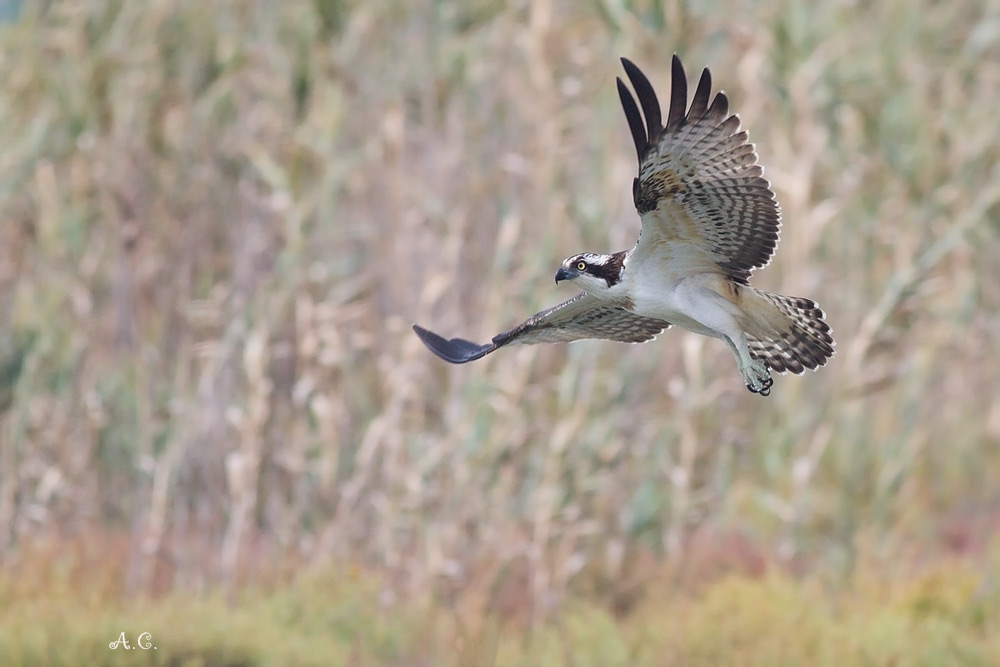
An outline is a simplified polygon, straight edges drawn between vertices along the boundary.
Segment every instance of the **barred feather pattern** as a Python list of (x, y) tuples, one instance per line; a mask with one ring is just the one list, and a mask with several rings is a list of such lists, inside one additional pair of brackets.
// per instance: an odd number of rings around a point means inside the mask
[(775, 251), (780, 229), (780, 210), (747, 132), (740, 129), (739, 115), (730, 115), (728, 98), (722, 91), (713, 96), (710, 70), (704, 68), (691, 105), (687, 107), (687, 77), (677, 55), (672, 60), (672, 78), (668, 120), (662, 127), (659, 101), (650, 82), (632, 62), (622, 60), (638, 99), (638, 104), (621, 80), (617, 83), (620, 97), (635, 143), (640, 169), (633, 186), (634, 203), (642, 219), (642, 233), (636, 251), (642, 253), (644, 245), (656, 237), (667, 238), (675, 249), (686, 245), (688, 257), (705, 256), (731, 278), (746, 285), (753, 270), (768, 265)]
[(620, 342), (638, 343), (650, 341), (671, 325), (667, 322), (642, 316), (625, 309), (623, 303), (604, 301), (586, 293), (581, 293), (566, 302), (540, 312), (510, 330), (500, 333), (492, 339), (492, 345), (496, 348), (506, 345), (569, 342), (588, 338), (605, 339)]
[(751, 357), (762, 362), (770, 369), (780, 373), (802, 374), (806, 370), (814, 370), (825, 365), (834, 354), (835, 343), (830, 326), (825, 320), (825, 314), (814, 301), (806, 298), (782, 296), (757, 290), (757, 293), (775, 305), (787, 319), (787, 326), (773, 337), (761, 339), (749, 336), (748, 345)]
[(672, 325), (668, 322), (639, 315), (626, 309), (629, 304), (624, 300), (620, 302), (603, 300), (587, 293), (582, 293), (558, 305), (537, 313), (517, 326), (494, 336), (491, 342), (483, 345), (461, 338), (446, 339), (417, 325), (412, 325), (416, 335), (438, 356), (451, 363), (466, 363), (483, 357), (504, 346), (512, 345), (568, 342), (589, 338), (607, 339), (620, 342), (641, 343), (654, 339), (661, 332)]

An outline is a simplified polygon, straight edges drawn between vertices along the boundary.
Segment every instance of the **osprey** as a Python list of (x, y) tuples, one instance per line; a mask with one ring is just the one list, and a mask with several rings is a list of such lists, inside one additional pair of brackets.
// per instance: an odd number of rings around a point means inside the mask
[(746, 131), (741, 131), (739, 115), (729, 115), (729, 102), (723, 91), (711, 96), (711, 74), (704, 68), (689, 108), (687, 80), (680, 59), (674, 54), (670, 103), (665, 126), (654, 88), (635, 64), (623, 58), (622, 63), (638, 99), (638, 104), (621, 79), (617, 80), (618, 91), (638, 154), (638, 174), (633, 183), (633, 200), (641, 219), (641, 232), (634, 248), (611, 254), (581, 253), (563, 260), (554, 280), (571, 282), (584, 291), (567, 301), (536, 314), (483, 345), (459, 338), (448, 340), (415, 324), (414, 331), (433, 353), (451, 363), (468, 363), (507, 345), (564, 342), (592, 338), (634, 343), (647, 342), (672, 325), (726, 341), (749, 391), (767, 396), (773, 383), (770, 371), (799, 373), (825, 365), (834, 352), (835, 343), (823, 312), (813, 300), (769, 293), (749, 286), (751, 271), (768, 265), (777, 245), (780, 223), (779, 207)]

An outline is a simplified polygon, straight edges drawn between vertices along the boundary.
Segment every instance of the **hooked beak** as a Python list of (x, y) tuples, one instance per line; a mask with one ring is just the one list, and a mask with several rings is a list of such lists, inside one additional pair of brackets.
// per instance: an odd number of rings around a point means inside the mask
[(574, 269), (564, 267), (560, 267), (560, 268), (555, 275), (555, 280), (556, 284), (563, 280), (570, 280), (576, 278), (580, 273)]

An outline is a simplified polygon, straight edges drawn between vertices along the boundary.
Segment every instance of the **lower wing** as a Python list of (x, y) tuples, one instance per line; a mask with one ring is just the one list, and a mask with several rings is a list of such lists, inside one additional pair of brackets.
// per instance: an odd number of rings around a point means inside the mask
[(563, 303), (535, 314), (516, 327), (495, 336), (490, 343), (482, 345), (460, 338), (447, 339), (417, 325), (413, 325), (414, 331), (431, 351), (446, 361), (458, 364), (476, 360), (506, 345), (566, 342), (589, 338), (595, 338), (634, 343), (649, 341), (671, 325), (665, 321), (641, 316), (624, 309), (621, 305), (582, 293)]

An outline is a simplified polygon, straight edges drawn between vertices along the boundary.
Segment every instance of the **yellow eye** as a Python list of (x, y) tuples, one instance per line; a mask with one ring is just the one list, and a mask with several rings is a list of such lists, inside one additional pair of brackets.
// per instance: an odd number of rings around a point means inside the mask
[(576, 267), (579, 271), (583, 271), (587, 268), (587, 264), (583, 261), (579, 261), (576, 266)]

